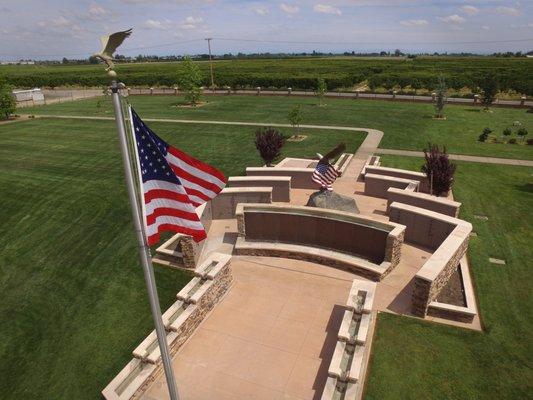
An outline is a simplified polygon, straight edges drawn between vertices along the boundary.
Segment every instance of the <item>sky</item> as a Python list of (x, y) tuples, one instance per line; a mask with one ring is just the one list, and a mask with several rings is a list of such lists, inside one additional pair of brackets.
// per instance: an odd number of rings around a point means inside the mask
[(393, 51), (397, 48), (405, 52), (465, 52), (488, 53), (504, 51), (533, 51), (533, 1), (479, 0), (252, 0), (0, 0), (0, 60), (85, 58), (100, 49), (99, 36), (133, 27), (133, 35), (118, 49), (120, 54), (132, 56), (140, 54), (176, 55), (207, 53), (206, 37), (212, 37), (213, 54), (264, 52), (344, 52)]

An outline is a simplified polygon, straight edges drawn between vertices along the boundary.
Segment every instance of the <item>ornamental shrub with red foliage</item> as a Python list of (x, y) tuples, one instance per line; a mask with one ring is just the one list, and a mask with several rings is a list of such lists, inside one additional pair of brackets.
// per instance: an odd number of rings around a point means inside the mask
[(424, 149), (425, 164), (422, 167), (422, 172), (425, 172), (430, 182), (432, 194), (437, 195), (435, 196), (447, 195), (453, 184), (454, 180), (454, 174), (456, 169), (456, 165), (450, 162), (444, 146), (441, 150), (438, 145), (429, 143), (428, 145), (429, 149)]
[(286, 139), (284, 135), (278, 131), (270, 127), (265, 128), (261, 128), (256, 131), (255, 143), (256, 147), (259, 152), (261, 157), (264, 161), (267, 166), (271, 166), (273, 161), (277, 159), (281, 155), (281, 150), (284, 144)]

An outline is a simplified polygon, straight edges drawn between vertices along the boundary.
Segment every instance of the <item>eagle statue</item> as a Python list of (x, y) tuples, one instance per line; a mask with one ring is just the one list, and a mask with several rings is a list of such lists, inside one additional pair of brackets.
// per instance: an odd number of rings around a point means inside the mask
[(102, 36), (100, 39), (102, 46), (102, 50), (98, 53), (93, 54), (93, 56), (98, 58), (105, 62), (108, 68), (107, 67), (106, 71), (111, 72), (115, 67), (113, 55), (117, 48), (122, 44), (125, 39), (131, 35), (133, 29), (128, 29), (128, 30), (116, 32), (111, 34), (107, 36)]

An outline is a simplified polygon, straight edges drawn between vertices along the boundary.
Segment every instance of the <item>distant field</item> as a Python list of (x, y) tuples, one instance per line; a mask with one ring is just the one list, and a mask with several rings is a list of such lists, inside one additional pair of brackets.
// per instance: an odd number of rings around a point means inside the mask
[[(430, 141), (446, 146), (450, 153), (525, 159), (533, 160), (533, 146), (520, 144), (482, 143), (477, 140), (484, 127), (490, 127), (498, 138), (506, 127), (511, 127), (515, 133), (517, 128), (512, 126), (515, 121), (519, 121), (529, 132), (528, 137), (533, 137), (533, 115), (522, 109), (496, 108), (487, 113), (479, 107), (459, 105), (445, 107), (446, 121), (432, 119), (434, 108), (432, 104), (406, 103), (362, 100), (326, 99), (324, 108), (318, 106), (315, 98), (238, 96), (222, 96), (205, 96), (207, 104), (195, 109), (174, 107), (184, 99), (178, 96), (130, 96), (130, 100), (143, 117), (203, 120), (236, 121), (268, 123), (288, 123), (287, 115), (290, 109), (298, 104), (302, 106), (303, 124), (332, 125), (380, 129), (385, 133), (380, 145), (381, 148), (412, 150), (423, 150)], [(47, 114), (113, 116), (109, 98), (98, 107), (98, 99), (87, 100), (23, 109), (20, 113)], [(513, 137), (518, 138), (514, 132)]]
[[(477, 80), (487, 72), (494, 72), (499, 79), (501, 90), (533, 95), (533, 60), (525, 58), (468, 57), (418, 57), (414, 59), (335, 57), (323, 58), (309, 58), (229, 60), (215, 61), (215, 81), (218, 86), (281, 88), (291, 87), (301, 89), (315, 89), (317, 77), (325, 78), (330, 90), (339, 88), (352, 89), (363, 82), (368, 83), (373, 88), (396, 88), (410, 90), (410, 86), (419, 84), (421, 89), (434, 90), (437, 77), (441, 74), (446, 78), (448, 87), (457, 92), (465, 87), (472, 88)], [(35, 66), (0, 66), (0, 74), (5, 74), (9, 82), (18, 87), (55, 87), (69, 85), (94, 86), (107, 85), (108, 79), (101, 65), (81, 65)], [(172, 86), (176, 84), (180, 63), (176, 62), (156, 63), (122, 64), (117, 67), (120, 78), (129, 86)], [(208, 62), (199, 62), (204, 78), (204, 85), (210, 85)]]

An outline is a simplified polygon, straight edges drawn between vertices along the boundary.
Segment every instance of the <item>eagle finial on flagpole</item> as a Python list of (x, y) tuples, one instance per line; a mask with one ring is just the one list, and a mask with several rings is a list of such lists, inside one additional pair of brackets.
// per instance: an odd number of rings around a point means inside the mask
[(102, 46), (101, 52), (93, 54), (93, 56), (98, 58), (105, 62), (107, 66), (106, 70), (110, 77), (116, 77), (116, 73), (114, 70), (115, 66), (114, 62), (113, 54), (116, 50), (123, 42), (126, 38), (130, 36), (132, 32), (131, 27), (130, 29), (113, 33), (107, 36), (102, 36), (100, 39)]

